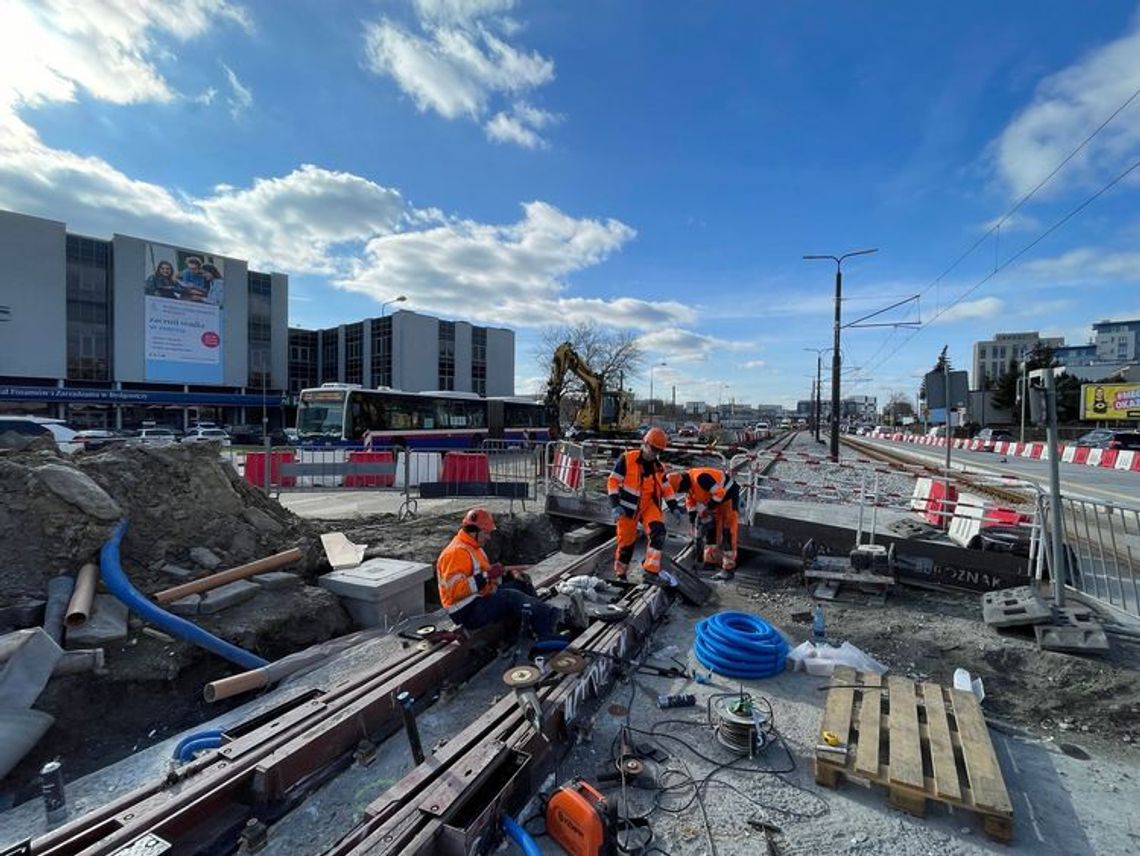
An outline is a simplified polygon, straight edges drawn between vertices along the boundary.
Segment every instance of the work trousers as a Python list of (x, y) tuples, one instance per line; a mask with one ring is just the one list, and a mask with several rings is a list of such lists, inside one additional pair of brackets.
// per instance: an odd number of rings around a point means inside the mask
[(502, 587), (489, 596), (477, 598), (457, 611), (450, 613), (450, 617), (465, 628), (472, 631), (511, 618), (518, 621), (526, 604), (530, 606), (531, 626), (535, 636), (540, 638), (555, 636), (562, 615), (561, 610), (514, 588)]
[(634, 516), (620, 516), (616, 523), (617, 546), (615, 552), (615, 571), (619, 576), (624, 575), (633, 553), (639, 523), (646, 532), (648, 545), (642, 566), (644, 570), (650, 573), (659, 573), (661, 565), (661, 551), (665, 545), (666, 529), (660, 507), (657, 503), (643, 498)]

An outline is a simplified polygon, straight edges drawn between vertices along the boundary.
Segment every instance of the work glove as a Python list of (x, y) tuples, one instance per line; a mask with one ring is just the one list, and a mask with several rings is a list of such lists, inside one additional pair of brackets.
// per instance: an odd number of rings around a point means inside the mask
[(618, 505), (614, 505), (611, 509), (611, 516), (612, 520), (616, 523), (623, 515), (622, 508)]
[(677, 525), (681, 525), (685, 519), (684, 513), (680, 507), (676, 502), (670, 502), (668, 505), (668, 510), (674, 523)]
[(490, 580), (495, 580), (503, 576), (505, 572), (504, 566), (500, 563), (494, 563), (484, 572), (487, 579)]
[(478, 572), (473, 575), (472, 579), (474, 580), (476, 592), (482, 592), (488, 583), (487, 577), (481, 572)]

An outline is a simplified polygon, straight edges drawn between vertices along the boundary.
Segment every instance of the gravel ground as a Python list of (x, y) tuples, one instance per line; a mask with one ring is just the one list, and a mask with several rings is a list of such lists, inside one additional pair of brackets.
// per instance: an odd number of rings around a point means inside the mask
[(906, 506), (908, 499), (912, 496), (915, 480), (912, 476), (886, 471), (885, 465), (860, 455), (845, 447), (840, 446), (840, 466), (829, 462), (826, 443), (817, 444), (811, 432), (800, 432), (761, 484), (759, 497), (770, 499), (795, 499), (822, 503), (857, 502), (862, 488), (871, 496), (877, 487), (881, 504)]

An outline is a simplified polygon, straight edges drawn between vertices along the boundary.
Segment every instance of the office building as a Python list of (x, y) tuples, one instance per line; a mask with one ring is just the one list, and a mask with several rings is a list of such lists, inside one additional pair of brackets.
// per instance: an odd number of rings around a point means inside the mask
[(1020, 333), (999, 333), (991, 340), (975, 342), (973, 349), (973, 362), (970, 380), (972, 389), (990, 388), (1015, 363), (1019, 365), (1031, 352), (1044, 348), (1056, 348), (1064, 346), (1064, 337), (1041, 337), (1036, 331)]

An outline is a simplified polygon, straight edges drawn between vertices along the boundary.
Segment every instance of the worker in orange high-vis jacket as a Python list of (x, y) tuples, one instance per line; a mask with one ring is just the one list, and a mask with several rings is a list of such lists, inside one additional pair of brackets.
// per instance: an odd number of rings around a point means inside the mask
[(527, 605), (530, 609), (532, 629), (537, 638), (554, 637), (561, 623), (574, 630), (584, 630), (589, 623), (581, 595), (571, 595), (571, 606), (565, 610), (559, 609), (514, 587), (510, 575), (500, 563), (490, 563), (484, 548), (496, 528), (493, 516), (485, 508), (477, 507), (469, 510), (464, 516), (460, 530), (442, 552), (437, 561), (437, 579), (441, 604), (455, 622), (470, 630), (475, 630), (510, 617), (518, 618)]
[(665, 471), (658, 454), (668, 445), (668, 437), (661, 428), (653, 427), (647, 431), (639, 448), (628, 451), (619, 456), (607, 481), (607, 490), (611, 504), (611, 514), (616, 526), (617, 544), (613, 572), (618, 579), (626, 576), (634, 548), (639, 522), (649, 540), (642, 565), (647, 580), (672, 586), (678, 584), (676, 578), (661, 566), (666, 533), (661, 506), (663, 501), (678, 521), (683, 520), (683, 514), (665, 477)]
[(707, 564), (721, 564), (721, 570), (713, 578), (719, 580), (733, 579), (736, 565), (739, 521), (739, 486), (728, 473), (714, 467), (698, 467), (668, 475), (668, 481), (675, 494), (685, 494), (685, 505), (694, 529), (702, 532), (706, 544), (702, 559)]

